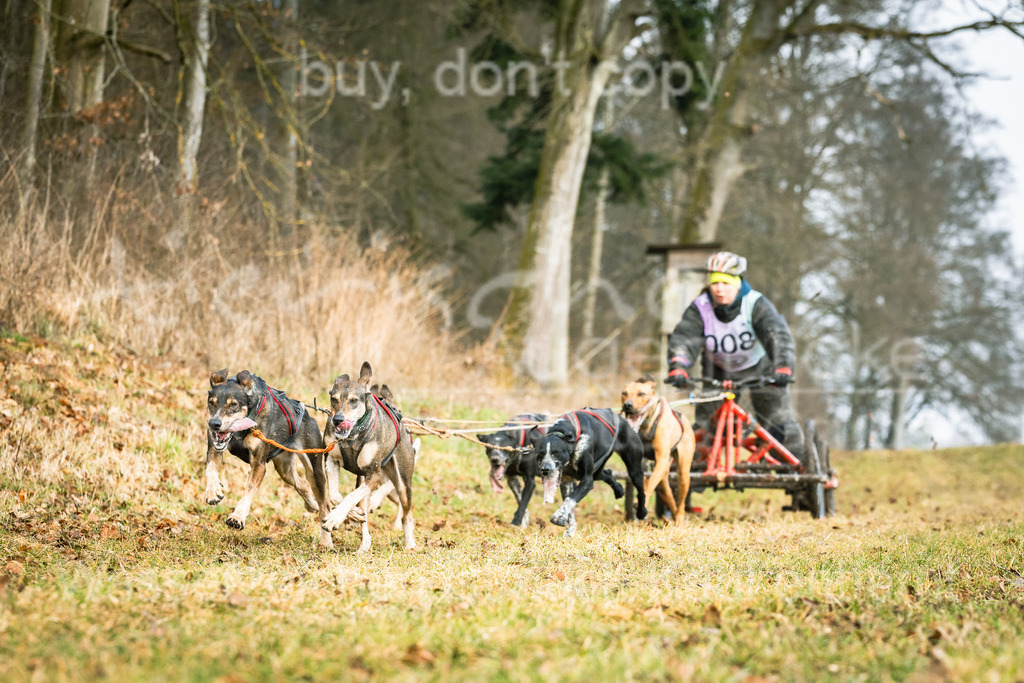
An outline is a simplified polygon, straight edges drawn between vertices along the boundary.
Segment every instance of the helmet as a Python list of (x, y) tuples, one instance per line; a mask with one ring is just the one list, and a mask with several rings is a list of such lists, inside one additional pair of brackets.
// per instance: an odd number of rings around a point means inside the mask
[(707, 272), (720, 272), (739, 277), (745, 273), (747, 264), (746, 259), (731, 252), (724, 251), (716, 253), (709, 257), (707, 264)]

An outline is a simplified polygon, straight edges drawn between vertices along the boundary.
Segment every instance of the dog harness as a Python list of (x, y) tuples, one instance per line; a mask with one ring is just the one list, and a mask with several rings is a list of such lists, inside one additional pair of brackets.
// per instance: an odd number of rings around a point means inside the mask
[[(535, 422), (542, 418), (537, 414), (524, 414), (522, 415), (518, 415), (509, 422), (509, 424), (521, 424)], [(526, 441), (526, 436), (529, 431), (534, 428), (538, 429), (541, 435), (546, 435), (546, 430), (541, 426), (535, 426), (528, 429), (524, 429), (520, 431), (520, 443), (518, 447), (521, 449), (525, 447)]]
[[(661, 397), (659, 404), (660, 408), (655, 415), (653, 422), (648, 430), (644, 430), (646, 434), (641, 433), (641, 436), (646, 439), (652, 439), (656, 433), (662, 417), (664, 416), (666, 409), (670, 410), (672, 414), (679, 424), (682, 430), (681, 436), (672, 446), (669, 450), (674, 450), (682, 440), (682, 434), (685, 434), (685, 428), (682, 422), (681, 417), (678, 413), (670, 408), (665, 397)], [(641, 428), (644, 426), (641, 423)]]
[[(582, 434), (582, 429), (578, 414), (584, 413), (596, 419), (608, 429), (612, 435), (612, 441), (608, 454), (609, 456), (615, 445), (614, 440), (617, 435), (617, 430), (608, 423), (607, 421), (594, 411), (587, 409), (580, 409), (562, 416), (560, 420), (564, 419), (574, 426), (575, 432), (573, 436), (573, 441), (578, 441)], [(576, 455), (576, 451), (574, 447), (572, 450), (572, 457), (570, 460), (570, 466), (575, 467)]]
[(617, 430), (609, 424), (606, 420), (596, 413), (588, 409), (582, 409), (572, 412), (563, 417), (567, 418), (575, 428), (574, 440), (578, 440), (581, 435), (582, 431), (581, 425), (579, 420), (578, 413), (584, 413), (593, 417), (599, 421), (612, 433), (613, 437), (617, 434)]
[[(304, 409), (299, 401), (287, 397), (285, 392), (269, 387), (264, 380), (258, 377), (253, 377), (260, 392), (260, 399), (254, 410), (250, 409), (246, 417), (254, 421), (264, 408), (268, 394), (281, 411), (288, 425), (289, 437), (293, 436), (296, 432), (304, 414)], [(267, 458), (272, 459), (282, 451), (275, 449)]]

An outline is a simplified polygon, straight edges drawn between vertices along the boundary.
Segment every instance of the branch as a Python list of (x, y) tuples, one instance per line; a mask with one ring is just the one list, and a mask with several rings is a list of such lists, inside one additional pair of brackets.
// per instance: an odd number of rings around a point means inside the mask
[(910, 40), (916, 39), (923, 40), (946, 37), (962, 32), (969, 31), (979, 32), (995, 28), (1004, 28), (1024, 40), (1024, 22), (1012, 22), (995, 17), (990, 19), (930, 32), (912, 31), (906, 28), (873, 26), (851, 22), (840, 22), (803, 26), (790, 25), (785, 37), (786, 40), (798, 37), (819, 34), (829, 34), (833, 35), (848, 34), (858, 35), (867, 40), (890, 38)]
[(154, 57), (165, 63), (172, 63), (175, 59), (169, 54), (159, 49), (124, 39), (125, 38), (117, 38), (115, 42), (120, 47), (126, 50), (147, 56)]

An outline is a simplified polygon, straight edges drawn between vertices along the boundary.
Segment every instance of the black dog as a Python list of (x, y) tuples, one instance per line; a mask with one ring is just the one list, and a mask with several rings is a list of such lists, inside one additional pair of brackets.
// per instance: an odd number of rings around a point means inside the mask
[[(538, 425), (549, 421), (547, 414), (527, 413), (514, 416), (498, 431), (490, 434), (478, 434), (477, 439), (487, 445), (486, 452), (491, 464), (489, 478), (493, 491), (498, 492), (503, 490), (502, 478), (506, 479), (518, 505), (512, 521), (513, 525), (526, 528), (529, 524), (528, 503), (534, 490), (537, 473), (536, 459), (532, 449), (538, 444), (545, 434), (545, 429)], [(510, 448), (518, 450), (503, 450)]]
[[(306, 411), (301, 402), (290, 399), (282, 392), (268, 387), (265, 381), (245, 370), (232, 377), (225, 368), (211, 374), (208, 401), (209, 412), (205, 502), (216, 506), (224, 497), (224, 488), (219, 478), (218, 467), (223, 464), (223, 454), (226, 450), (252, 466), (243, 496), (225, 522), (232, 528), (243, 529), (256, 493), (265, 476), (267, 463), (272, 461), (282, 479), (297, 490), (309, 511), (314, 512), (320, 509), (312, 488), (316, 485), (315, 469), (323, 460), (319, 457), (310, 458), (305, 454), (283, 451), (256, 437), (252, 432), (255, 427), (270, 439), (289, 448), (300, 450), (324, 448), (324, 443), (318, 424)], [(299, 474), (297, 466), (301, 463), (305, 471), (305, 477)]]
[[(644, 481), (642, 465), (643, 445), (639, 436), (624, 419), (609, 409), (592, 409), (587, 408), (566, 413), (558, 419), (534, 450), (543, 484), (544, 503), (554, 502), (554, 491), (562, 487), (563, 503), (550, 519), (553, 524), (566, 527), (565, 535), (570, 538), (576, 531), (574, 508), (593, 488), (595, 478), (606, 481), (615, 490), (617, 499), (622, 495), (622, 488), (604, 467), (613, 452), (618, 453), (625, 465), (630, 480), (638, 492), (643, 490)], [(646, 502), (641, 495), (637, 501), (636, 518), (642, 520), (647, 516)], [(561, 486), (563, 478), (577, 481), (570, 491), (567, 486)]]

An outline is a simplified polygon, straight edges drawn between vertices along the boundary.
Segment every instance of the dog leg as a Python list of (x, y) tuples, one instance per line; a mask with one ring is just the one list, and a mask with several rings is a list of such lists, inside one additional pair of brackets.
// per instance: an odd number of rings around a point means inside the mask
[(327, 475), (327, 479), (328, 487), (326, 493), (326, 500), (329, 508), (334, 508), (341, 504), (342, 498), (339, 488), (340, 470), (340, 466), (336, 460), (328, 456), (325, 462), (325, 468)]
[(396, 464), (393, 470), (395, 487), (395, 492), (399, 500), (401, 519), (406, 551), (415, 548), (414, 525), (414, 521), (411, 512), (412, 508), (411, 487), (410, 482), (403, 480), (400, 475)]
[[(302, 498), (307, 511), (316, 512), (319, 506), (307, 479), (298, 473), (298, 457), (291, 453), (283, 452), (272, 460), (275, 468), (282, 479), (299, 493)], [(307, 460), (303, 465), (307, 471), (311, 468)]]
[(668, 477), (664, 477), (659, 483), (657, 489), (657, 493), (660, 498), (668, 509), (672, 516), (672, 518), (678, 522), (679, 510), (677, 506), (677, 502), (672, 492), (671, 486)]
[[(655, 450), (655, 464), (651, 474), (646, 480), (644, 488), (644, 495), (649, 498), (652, 493), (657, 490), (662, 481), (666, 481), (671, 465), (671, 454), (660, 450)], [(671, 506), (674, 511), (674, 504)], [(669, 501), (665, 501), (667, 505)]]
[(397, 498), (393, 495), (394, 491), (394, 485), (390, 480), (386, 480), (379, 488), (375, 490), (370, 499), (369, 511), (373, 511), (380, 507), (384, 499), (387, 498), (397, 502)]
[(361, 502), (363, 514), (363, 520), (361, 524), (361, 543), (355, 552), (359, 553), (367, 552), (371, 546), (371, 540), (368, 528), (368, 518), (370, 510), (370, 501), (372, 496), (372, 492), (371, 495), (366, 496)]
[(686, 522), (686, 503), (690, 485), (690, 466), (692, 459), (692, 450), (689, 458), (686, 457), (684, 453), (677, 451), (677, 481), (676, 498), (678, 502), (678, 507), (675, 512), (674, 519), (676, 525), (680, 525)]
[(525, 481), (517, 477), (507, 477), (510, 489), (515, 497), (517, 504), (517, 508), (512, 521), (512, 525), (524, 528), (529, 528), (529, 514), (528, 505), (533, 493), (535, 486), (535, 479), (532, 477), (526, 478)]
[(624, 488), (615, 478), (611, 469), (603, 469), (596, 474), (595, 478), (604, 482), (610, 486), (616, 499), (621, 499), (624, 495)]
[(323, 529), (322, 526), (327, 514), (329, 506), (329, 487), (328, 480), (329, 476), (326, 463), (329, 458), (324, 455), (314, 455), (311, 461), (312, 471), (308, 472), (318, 503), (317, 525), (319, 530), (319, 545), (326, 549), (333, 549), (333, 540), (331, 534)]
[(405, 550), (415, 549), (416, 545), (414, 534), (414, 522), (410, 512), (408, 514), (403, 506), (402, 517), (402, 524), (405, 543)]
[(245, 523), (250, 510), (251, 505), (266, 473), (266, 463), (254, 461), (244, 494), (232, 514), (227, 518), (226, 523), (228, 526), (239, 530), (244, 529)]
[(223, 464), (223, 453), (211, 447), (208, 450), (205, 474), (206, 478), (206, 490), (204, 496), (205, 502), (210, 505), (216, 505), (224, 498), (225, 494), (224, 487), (219, 478), (218, 470), (219, 466)]
[(402, 515), (402, 508), (400, 499), (392, 484), (388, 498), (396, 505), (396, 511), (393, 528), (396, 530), (402, 530), (402, 525), (401, 521)]
[(570, 511), (565, 530), (564, 535), (565, 538), (572, 538), (576, 531), (577, 523), (575, 518), (574, 509)]

